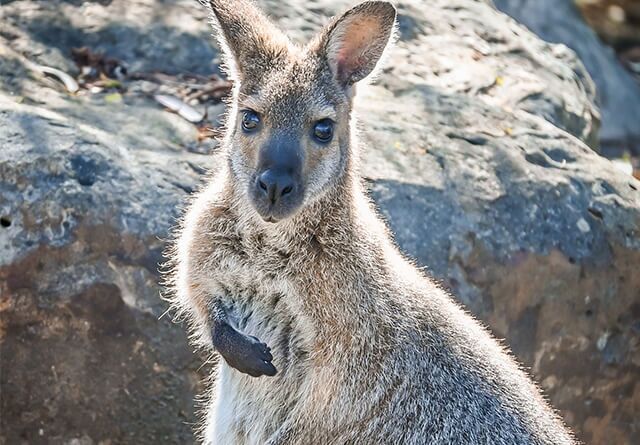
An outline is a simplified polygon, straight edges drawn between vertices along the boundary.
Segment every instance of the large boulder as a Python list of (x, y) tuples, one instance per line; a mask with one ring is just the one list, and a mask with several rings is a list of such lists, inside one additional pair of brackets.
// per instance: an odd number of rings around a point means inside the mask
[[(515, 351), (580, 438), (592, 444), (638, 443), (640, 305), (638, 301), (640, 252), (640, 182), (620, 173), (591, 149), (597, 145), (597, 114), (592, 83), (578, 59), (566, 47), (546, 44), (486, 3), (469, 0), (433, 0), (426, 6), (417, 0), (400, 3), (399, 42), (377, 84), (364, 89), (359, 100), (366, 175), (371, 191), (402, 249), (424, 266)], [(159, 296), (158, 262), (182, 203), (220, 158), (199, 154), (198, 129), (180, 117), (162, 110), (149, 96), (152, 86), (145, 80), (129, 80), (120, 97), (107, 92), (70, 95), (59, 85), (31, 72), (29, 61), (73, 71), (70, 48), (87, 45), (127, 62), (131, 72), (216, 72), (216, 54), (203, 10), (191, 1), (115, 0), (109, 2), (15, 1), (2, 6), (4, 26), (0, 39), (0, 443), (186, 443), (193, 440), (193, 400), (209, 367), (200, 368), (205, 358), (192, 355), (181, 326), (172, 323)], [(282, 26), (302, 40), (347, 3), (341, 0), (323, 2), (262, 0), (262, 4)]]
[(640, 85), (622, 65), (611, 48), (604, 45), (593, 30), (586, 24), (573, 0), (493, 0), (496, 6), (529, 28), (543, 39), (552, 42), (564, 44), (575, 51), (583, 62), (597, 86), (599, 104), (602, 111), (602, 129), (600, 134), (601, 144), (604, 150), (613, 155), (619, 155), (627, 150), (640, 155), (640, 126), (637, 121), (640, 114)]

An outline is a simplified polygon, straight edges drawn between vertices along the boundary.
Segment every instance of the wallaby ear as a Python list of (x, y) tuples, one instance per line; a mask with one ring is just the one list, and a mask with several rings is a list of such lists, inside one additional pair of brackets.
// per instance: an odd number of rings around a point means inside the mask
[(275, 63), (287, 53), (290, 43), (289, 39), (275, 26), (261, 12), (250, 0), (199, 0), (210, 10), (211, 22), (216, 32), (220, 47), (224, 54), (224, 60), (229, 76), (235, 80), (242, 82), (253, 76), (261, 77)]
[(356, 6), (349, 10), (329, 24), (322, 33), (320, 39), (320, 51), (324, 52), (324, 55), (335, 78), (342, 86), (347, 87), (363, 79), (373, 72), (384, 51), (394, 34), (396, 14), (395, 8), (391, 3), (383, 1), (367, 1)]

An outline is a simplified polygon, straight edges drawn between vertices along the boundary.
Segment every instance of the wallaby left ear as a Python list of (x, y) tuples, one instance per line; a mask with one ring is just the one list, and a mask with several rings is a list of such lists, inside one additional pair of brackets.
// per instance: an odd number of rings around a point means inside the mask
[(345, 88), (363, 79), (373, 72), (378, 62), (382, 56), (394, 33), (396, 14), (396, 9), (391, 3), (383, 1), (367, 1), (356, 6), (349, 10), (329, 24), (320, 36), (320, 51), (324, 52), (325, 57), (336, 80)]
[(257, 81), (266, 74), (273, 65), (287, 53), (290, 43), (288, 38), (275, 26), (268, 19), (254, 4), (252, 0), (200, 0), (211, 12), (212, 24), (214, 28), (224, 55), (225, 65), (230, 77), (242, 83)]

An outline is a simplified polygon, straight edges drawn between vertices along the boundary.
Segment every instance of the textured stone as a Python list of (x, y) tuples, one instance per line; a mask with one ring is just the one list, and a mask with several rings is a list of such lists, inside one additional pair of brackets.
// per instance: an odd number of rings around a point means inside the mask
[(602, 43), (594, 32), (584, 21), (573, 0), (494, 0), (497, 7), (528, 27), (542, 38), (551, 42), (562, 43), (575, 51), (583, 62), (597, 86), (599, 105), (602, 111), (602, 130), (600, 134), (601, 145), (608, 153), (620, 155), (625, 149), (636, 154), (640, 153), (640, 126), (637, 121), (640, 114), (640, 86), (619, 62), (613, 50)]
[[(431, 272), (515, 351), (580, 438), (591, 444), (638, 443), (640, 306), (638, 302), (640, 251), (640, 182), (622, 174), (594, 151), (598, 138), (593, 86), (581, 63), (564, 47), (545, 43), (485, 2), (466, 0), (434, 0), (425, 5), (417, 0), (399, 2), (399, 41), (377, 83), (364, 89), (359, 99), (365, 176), (373, 196), (403, 249)], [(160, 299), (157, 272), (164, 242), (184, 200), (221, 159), (192, 150), (197, 134), (195, 127), (153, 102), (143, 81), (129, 81), (121, 103), (106, 103), (104, 93), (69, 96), (56, 82), (30, 74), (24, 58), (74, 72), (68, 55), (72, 46), (88, 45), (120, 58), (134, 71), (216, 72), (216, 54), (203, 10), (191, 1), (114, 0), (110, 2), (14, 1), (2, 6), (3, 28), (0, 32), (0, 385), (0, 443), (187, 443), (193, 441), (193, 396), (201, 390), (202, 358), (191, 354), (181, 326), (171, 324)], [(347, 3), (343, 1), (262, 0), (270, 14), (297, 39), (304, 39)]]

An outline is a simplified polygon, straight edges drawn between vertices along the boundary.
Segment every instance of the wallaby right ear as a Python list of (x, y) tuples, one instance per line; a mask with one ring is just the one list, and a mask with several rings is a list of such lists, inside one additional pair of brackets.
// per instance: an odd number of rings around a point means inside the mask
[(290, 43), (289, 39), (267, 19), (250, 0), (199, 0), (211, 11), (211, 22), (215, 30), (221, 48), (224, 54), (224, 61), (229, 75), (232, 79), (242, 82), (254, 76), (259, 79), (277, 60), (285, 55), (288, 50)]
[(396, 12), (395, 8), (391, 3), (384, 1), (366, 1), (352, 8), (330, 23), (320, 35), (319, 50), (326, 59), (334, 77), (342, 86), (346, 88), (370, 75), (376, 67), (383, 54), (386, 47), (393, 38), (395, 26)]

